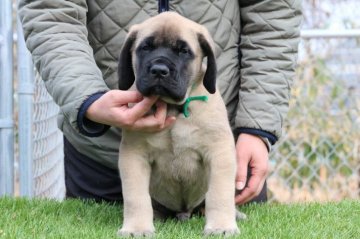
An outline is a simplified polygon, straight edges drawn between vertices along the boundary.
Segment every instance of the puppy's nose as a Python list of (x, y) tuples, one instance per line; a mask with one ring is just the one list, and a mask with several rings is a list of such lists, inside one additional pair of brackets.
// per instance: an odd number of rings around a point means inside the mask
[(170, 72), (169, 68), (164, 64), (155, 64), (151, 66), (150, 70), (150, 74), (155, 77), (159, 77), (164, 78), (168, 76), (169, 76)]

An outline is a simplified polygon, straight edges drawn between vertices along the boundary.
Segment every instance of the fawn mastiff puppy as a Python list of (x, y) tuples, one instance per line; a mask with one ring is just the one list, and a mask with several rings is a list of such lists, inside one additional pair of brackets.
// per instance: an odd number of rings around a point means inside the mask
[[(165, 12), (132, 27), (125, 42), (119, 58), (119, 88), (124, 91), (131, 87), (146, 96), (159, 95), (161, 100), (167, 103), (168, 114), (177, 115), (177, 120), (173, 126), (156, 133), (152, 133), (124, 130), (120, 148), (119, 165), (124, 201), (124, 222), (118, 233), (122, 236), (145, 236), (154, 234), (152, 200), (181, 215), (187, 215), (205, 199), (205, 213), (206, 219), (205, 234), (220, 234), (231, 235), (239, 232), (235, 219), (236, 211), (234, 203), (236, 163), (235, 144), (228, 121), (225, 105), (216, 87), (216, 65), (211, 37), (204, 27), (172, 12)], [(203, 65), (203, 59), (207, 57), (207, 66)]]

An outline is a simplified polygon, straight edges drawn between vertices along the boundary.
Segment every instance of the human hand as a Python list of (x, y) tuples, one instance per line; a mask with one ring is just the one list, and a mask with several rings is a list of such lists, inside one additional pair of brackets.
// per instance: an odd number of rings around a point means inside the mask
[[(175, 122), (176, 118), (172, 116), (167, 118), (167, 107), (166, 103), (159, 101), (157, 96), (143, 97), (138, 91), (131, 91), (111, 90), (106, 93), (97, 100), (92, 103), (86, 112), (86, 117), (91, 120), (100, 123), (110, 125), (124, 129), (148, 132), (157, 132), (169, 126)], [(156, 104), (156, 112), (153, 114), (146, 115), (154, 104)], [(131, 108), (129, 104), (135, 104)]]
[[(244, 133), (239, 135), (236, 145), (237, 161), (236, 190), (243, 190), (240, 194), (236, 195), (235, 200), (236, 204), (243, 204), (249, 201), (258, 195), (259, 195), (264, 185), (268, 172), (268, 160), (269, 154), (266, 146), (262, 139), (256, 136)], [(248, 182), (246, 185), (248, 171), (248, 167), (252, 168), (251, 169), (251, 174)]]

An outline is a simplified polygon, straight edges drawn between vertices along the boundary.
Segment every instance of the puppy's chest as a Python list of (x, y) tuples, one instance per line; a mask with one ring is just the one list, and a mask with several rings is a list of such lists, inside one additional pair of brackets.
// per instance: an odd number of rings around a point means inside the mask
[(150, 159), (154, 164), (155, 170), (160, 171), (162, 175), (167, 175), (180, 180), (188, 180), (195, 177), (200, 171), (204, 170), (203, 165), (204, 150), (200, 138), (202, 134), (199, 126), (180, 121), (176, 123), (172, 129), (162, 133), (159, 137), (147, 140), (150, 147)]

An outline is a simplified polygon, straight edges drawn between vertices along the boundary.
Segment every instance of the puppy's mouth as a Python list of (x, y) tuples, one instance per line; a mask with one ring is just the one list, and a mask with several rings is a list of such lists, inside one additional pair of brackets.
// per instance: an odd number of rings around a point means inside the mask
[(165, 102), (171, 104), (180, 105), (184, 103), (186, 94), (185, 95), (178, 93), (180, 92), (175, 92), (161, 85), (155, 85), (151, 87), (150, 87), (143, 91), (142, 92), (140, 91), (144, 96), (150, 96), (152, 95), (159, 96), (159, 100), (160, 99)]
[[(171, 90), (169, 90), (165, 87), (160, 85), (156, 85), (152, 87), (148, 88), (149, 94), (153, 95), (166, 96), (164, 97), (172, 95), (170, 91)], [(176, 100), (175, 97), (174, 99)]]
[(165, 96), (160, 96), (160, 99), (166, 103), (173, 105), (183, 105), (185, 103), (186, 99), (185, 97), (180, 100), (177, 101), (169, 97)]

